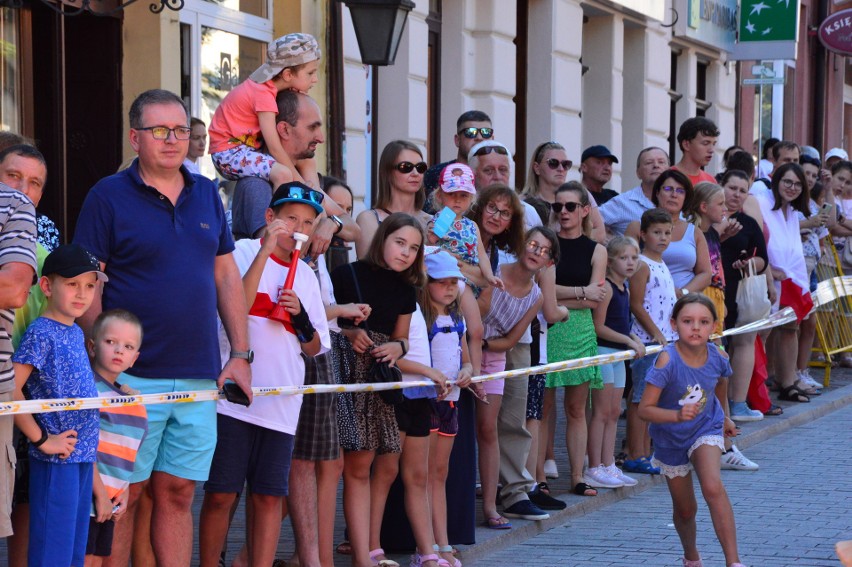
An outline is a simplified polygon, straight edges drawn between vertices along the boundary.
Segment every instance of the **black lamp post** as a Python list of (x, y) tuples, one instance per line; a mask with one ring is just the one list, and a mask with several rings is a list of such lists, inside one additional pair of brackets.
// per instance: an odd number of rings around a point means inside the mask
[(393, 65), (405, 26), (408, 14), (416, 4), (411, 0), (341, 0), (349, 7), (363, 63), (382, 66)]

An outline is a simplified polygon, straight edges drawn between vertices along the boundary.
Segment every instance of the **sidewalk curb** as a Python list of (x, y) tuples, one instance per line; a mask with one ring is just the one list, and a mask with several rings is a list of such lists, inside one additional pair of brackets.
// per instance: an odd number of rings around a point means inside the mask
[[(637, 475), (639, 482), (636, 486), (601, 491), (598, 496), (592, 498), (575, 496), (563, 493), (553, 495), (568, 503), (568, 507), (561, 511), (550, 511), (551, 516), (548, 520), (538, 521), (528, 521), (512, 518), (512, 529), (490, 537), (470, 546), (457, 546), (460, 551), (460, 558), (466, 565), (482, 559), (486, 556), (511, 546), (521, 543), (553, 528), (564, 525), (570, 520), (598, 510), (611, 504), (645, 491), (663, 483), (665, 479), (659, 475)], [(736, 444), (740, 449), (753, 446), (796, 427), (806, 424), (852, 404), (852, 385), (846, 385), (834, 391), (827, 392), (807, 404), (785, 405), (786, 418), (768, 418), (755, 424), (761, 424), (756, 430), (744, 433), (737, 437)], [(482, 535), (484, 528), (477, 528), (477, 536)]]

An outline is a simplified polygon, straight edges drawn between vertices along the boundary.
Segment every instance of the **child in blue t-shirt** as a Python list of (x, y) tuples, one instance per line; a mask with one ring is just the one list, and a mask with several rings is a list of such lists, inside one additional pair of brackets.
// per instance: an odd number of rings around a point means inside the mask
[[(99, 436), (98, 409), (15, 415), (15, 424), (30, 441), (30, 511), (28, 565), (34, 567), (45, 565), (84, 565), (92, 491), (92, 476)], [(108, 281), (96, 258), (78, 244), (57, 247), (45, 260), (39, 285), (47, 299), (47, 308), (28, 328), (13, 359), (15, 374), (15, 399), (93, 398), (98, 395), (88, 357), (83, 332), (74, 321), (88, 310), (98, 287), (97, 281)]]
[(696, 545), (696, 503), (691, 472), (695, 470), (728, 566), (743, 567), (739, 560), (733, 511), (720, 477), (720, 457), (724, 450), (724, 436), (736, 436), (736, 427), (728, 415), (727, 392), (728, 378), (732, 371), (727, 355), (708, 340), (718, 319), (712, 300), (701, 294), (687, 294), (677, 301), (672, 312), (672, 325), (676, 330), (679, 338), (665, 347), (646, 376), (646, 385), (639, 407), (639, 417), (651, 423), (650, 432), (654, 445), (653, 462), (667, 478), (674, 508), (673, 517), (684, 550), (683, 567), (701, 567), (702, 563)]

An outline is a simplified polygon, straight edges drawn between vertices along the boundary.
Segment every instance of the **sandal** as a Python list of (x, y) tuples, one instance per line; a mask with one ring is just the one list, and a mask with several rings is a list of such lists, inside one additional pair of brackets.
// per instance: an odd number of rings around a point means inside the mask
[(457, 550), (450, 545), (444, 546), (440, 546), (434, 543), (433, 547), (434, 551), (442, 555), (448, 554), (452, 556), (450, 560), (445, 557), (441, 558), (451, 567), (462, 567), (462, 562), (455, 557)]
[(484, 526), (490, 529), (499, 530), (506, 530), (512, 528), (512, 524), (505, 517), (501, 516), (496, 516), (498, 517), (489, 518), (484, 522)]
[(572, 491), (575, 495), (584, 496), (597, 496), (597, 490), (584, 482), (580, 482), (575, 485)]
[(796, 402), (801, 403), (806, 403), (810, 402), (809, 395), (804, 394), (795, 384), (788, 387), (781, 389), (778, 395), (778, 399), (782, 401)]
[(400, 567), (400, 564), (395, 561), (386, 558), (382, 559), (378, 559), (379, 556), (384, 557), (386, 552), (381, 548), (377, 548), (369, 552), (370, 559), (374, 562), (374, 566), (381, 567)]
[(449, 567), (449, 563), (445, 560), (436, 554), (422, 555), (415, 553), (411, 558), (410, 567), (421, 567), (422, 563), (433, 561), (437, 563), (439, 567)]
[(539, 482), (538, 485), (539, 490), (544, 493), (549, 495), (550, 494), (550, 490), (548, 484), (545, 482)]
[(818, 389), (810, 386), (805, 383), (801, 380), (796, 380), (793, 385), (802, 393), (810, 397), (820, 395), (821, 393)]
[(335, 550), (337, 554), (348, 555), (352, 555), (352, 549), (351, 544), (348, 540), (344, 540), (336, 546)]
[(772, 403), (768, 411), (762, 412), (764, 416), (779, 416), (783, 414), (783, 407), (773, 404)]

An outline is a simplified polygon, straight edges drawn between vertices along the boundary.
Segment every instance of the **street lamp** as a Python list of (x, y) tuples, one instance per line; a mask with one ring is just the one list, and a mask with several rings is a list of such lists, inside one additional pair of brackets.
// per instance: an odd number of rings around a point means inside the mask
[(361, 54), (362, 63), (366, 64), (386, 66), (394, 63), (399, 45), (405, 26), (408, 13), (416, 6), (412, 0), (342, 0), (349, 8)]

